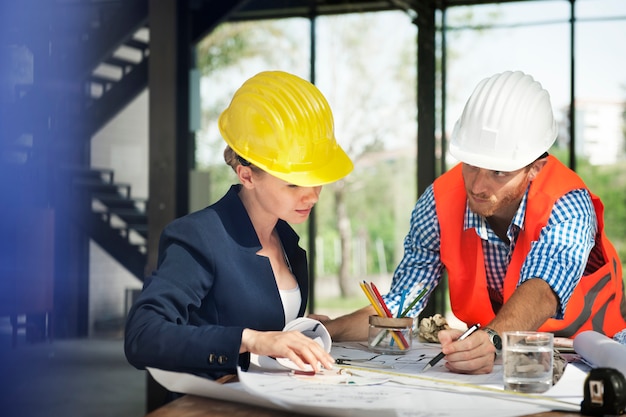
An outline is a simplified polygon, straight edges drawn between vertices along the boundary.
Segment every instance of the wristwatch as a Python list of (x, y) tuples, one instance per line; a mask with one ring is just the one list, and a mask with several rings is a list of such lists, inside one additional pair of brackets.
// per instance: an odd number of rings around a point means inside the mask
[(502, 340), (499, 334), (494, 330), (490, 328), (486, 327), (482, 329), (488, 334), (488, 335), (491, 342), (492, 342), (496, 349), (496, 354), (500, 354), (501, 353), (502, 345)]

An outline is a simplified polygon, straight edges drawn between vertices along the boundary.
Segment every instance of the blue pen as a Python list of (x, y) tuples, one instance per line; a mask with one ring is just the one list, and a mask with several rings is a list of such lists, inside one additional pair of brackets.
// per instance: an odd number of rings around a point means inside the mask
[[(407, 291), (406, 289), (403, 289), (401, 293), (401, 298), (400, 298), (398, 310), (397, 317), (400, 318), (402, 317), (402, 313)], [(393, 338), (390, 342), (390, 346), (393, 346), (394, 341)]]
[(400, 317), (406, 317), (406, 316), (417, 303), (425, 295), (427, 291), (427, 287), (424, 287), (416, 297), (406, 308), (401, 314)]
[(398, 309), (397, 317), (400, 318), (402, 317), (402, 313), (407, 291), (406, 289), (403, 289), (401, 293), (401, 296)]
[[(402, 313), (407, 291), (406, 289), (403, 289), (401, 293), (401, 298), (400, 298), (398, 310), (397, 317), (400, 318), (402, 317)], [(394, 341), (393, 338), (390, 342), (390, 346), (393, 346)]]

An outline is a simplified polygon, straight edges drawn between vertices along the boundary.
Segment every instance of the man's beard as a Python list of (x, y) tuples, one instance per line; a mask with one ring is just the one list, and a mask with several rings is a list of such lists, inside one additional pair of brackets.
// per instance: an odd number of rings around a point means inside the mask
[(479, 195), (471, 194), (481, 199), (487, 199), (488, 202), (477, 204), (471, 199), (468, 199), (470, 209), (475, 213), (483, 217), (488, 218), (496, 214), (503, 208), (509, 207), (513, 204), (519, 204), (519, 202), (523, 196), (528, 185), (528, 181), (522, 181), (519, 186), (503, 194), (499, 199), (494, 195), (487, 195), (477, 194)]

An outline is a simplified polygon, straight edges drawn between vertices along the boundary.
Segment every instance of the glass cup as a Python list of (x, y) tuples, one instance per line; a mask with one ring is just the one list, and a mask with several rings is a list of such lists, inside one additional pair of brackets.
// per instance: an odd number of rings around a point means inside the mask
[(552, 386), (553, 372), (553, 333), (525, 331), (503, 332), (503, 373), (504, 389), (524, 393), (542, 393), (546, 391)]
[(376, 353), (389, 354), (404, 354), (408, 352), (412, 345), (412, 336), (413, 318), (391, 318), (376, 316), (369, 316), (368, 348)]

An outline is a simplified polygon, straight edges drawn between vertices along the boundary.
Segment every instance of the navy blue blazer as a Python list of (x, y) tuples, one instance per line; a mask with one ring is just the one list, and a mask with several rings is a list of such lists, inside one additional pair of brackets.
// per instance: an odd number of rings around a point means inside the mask
[[(268, 257), (256, 255), (261, 246), (249, 217), (238, 195), (241, 186), (232, 186), (222, 199), (208, 207), (175, 220), (165, 228), (160, 238), (157, 270), (144, 283), (144, 288), (128, 314), (125, 335), (125, 353), (129, 363), (138, 368), (151, 367), (180, 372), (187, 372), (216, 379), (226, 374), (235, 373), (238, 364), (247, 370), (250, 354), (239, 354), (243, 328), (259, 330), (282, 330), (285, 324), (285, 315), (273, 272)], [(308, 293), (308, 274), (306, 252), (298, 246), (299, 237), (286, 222), (279, 220), (276, 228), (301, 292), (302, 299), (299, 316), (304, 314)]]

